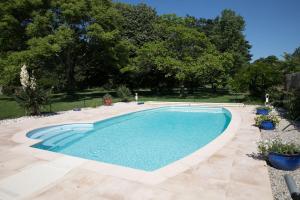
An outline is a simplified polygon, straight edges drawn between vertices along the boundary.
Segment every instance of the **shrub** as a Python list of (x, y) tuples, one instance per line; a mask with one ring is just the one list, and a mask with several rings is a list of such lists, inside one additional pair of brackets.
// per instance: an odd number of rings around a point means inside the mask
[(15, 94), (15, 91), (17, 88), (13, 86), (3, 86), (2, 88), (2, 92), (4, 95), (11, 96)]
[(288, 114), (289, 118), (293, 119), (293, 120), (299, 117), (300, 117), (300, 90), (296, 91), (295, 91), (287, 95), (287, 100), (284, 106), (288, 110)]
[(276, 125), (278, 124), (280, 120), (279, 119), (277, 116), (273, 115), (260, 115), (259, 117), (258, 115), (255, 119), (255, 124), (256, 126), (260, 126), (263, 120), (264, 121), (270, 121), (274, 123)]
[(22, 69), (21, 67), (20, 80), (22, 86), (23, 87), (18, 90), (16, 90), (15, 97), (16, 101), (23, 107), (25, 108), (27, 114), (33, 115), (37, 115), (40, 114), (40, 110), (42, 105), (46, 103), (48, 99), (48, 96), (46, 92), (41, 89), (37, 86), (36, 80), (32, 74), (31, 78), (27, 70), (26, 65), (23, 65)]
[(269, 152), (270, 153), (273, 152), (273, 153), (277, 153), (281, 154), (290, 155), (300, 154), (300, 146), (293, 143), (284, 143), (279, 139), (277, 137), (277, 139), (270, 141), (260, 141), (258, 144), (258, 150), (262, 155), (267, 156)]
[(130, 100), (131, 96), (131, 91), (126, 86), (122, 85), (118, 87), (116, 91), (117, 95), (121, 100), (121, 101), (126, 102), (128, 102)]

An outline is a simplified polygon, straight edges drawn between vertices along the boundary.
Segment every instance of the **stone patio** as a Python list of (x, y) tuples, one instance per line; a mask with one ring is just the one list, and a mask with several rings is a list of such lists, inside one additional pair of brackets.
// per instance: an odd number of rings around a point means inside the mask
[[(193, 163), (187, 169), (183, 168), (182, 172), (163, 180), (158, 180), (150, 184), (142, 183), (138, 179), (135, 181), (122, 176), (122, 171), (118, 173), (109, 173), (109, 165), (104, 169), (95, 169), (93, 162), (78, 158), (32, 148), (29, 146), (37, 141), (24, 142), (26, 131), (43, 126), (57, 124), (77, 122), (96, 121), (117, 115), (134, 111), (157, 107), (163, 105), (152, 103), (142, 105), (119, 103), (111, 107), (103, 107), (91, 109), (85, 109), (79, 112), (69, 111), (46, 117), (27, 117), (0, 122), (0, 199), (6, 200), (11, 199), (103, 199), (111, 200), (126, 199), (138, 200), (153, 199), (171, 200), (175, 199), (241, 200), (245, 199), (266, 200), (273, 200), (266, 163), (252, 158), (251, 154), (256, 152), (256, 143), (260, 137), (259, 129), (253, 126), (255, 113), (253, 106), (246, 106), (225, 104), (232, 110), (239, 113), (241, 119), (241, 123), (233, 138), (214, 154), (206, 159), (199, 159), (199, 162)], [(220, 104), (211, 104), (216, 107)], [(136, 177), (141, 179), (144, 177)]]

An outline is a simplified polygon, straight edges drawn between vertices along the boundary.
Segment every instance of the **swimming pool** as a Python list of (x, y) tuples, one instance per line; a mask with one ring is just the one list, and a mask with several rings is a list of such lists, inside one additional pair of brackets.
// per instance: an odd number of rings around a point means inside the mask
[(33, 146), (32, 147), (97, 161), (104, 162), (147, 171), (154, 171), (178, 160), (196, 151), (218, 137), (227, 127), (231, 120), (231, 113), (227, 110), (223, 108), (213, 108), (194, 106), (172, 106), (136, 112), (93, 123), (89, 124), (70, 124), (47, 127), (30, 131), (27, 135), (29, 138), (42, 140)]

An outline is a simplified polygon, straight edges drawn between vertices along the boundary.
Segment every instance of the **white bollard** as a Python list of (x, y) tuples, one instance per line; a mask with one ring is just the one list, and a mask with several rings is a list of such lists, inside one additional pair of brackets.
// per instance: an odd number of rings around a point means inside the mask
[(269, 102), (269, 94), (266, 94), (265, 97), (265, 105), (267, 106)]

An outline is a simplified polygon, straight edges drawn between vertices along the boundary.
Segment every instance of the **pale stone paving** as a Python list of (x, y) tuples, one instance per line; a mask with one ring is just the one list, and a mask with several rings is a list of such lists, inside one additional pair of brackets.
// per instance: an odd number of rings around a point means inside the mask
[[(191, 165), (189, 169), (157, 184), (145, 184), (123, 178), (113, 174), (109, 175), (104, 175), (88, 169), (85, 165), (75, 158), (71, 161), (59, 154), (51, 154), (46, 151), (31, 148), (21, 142), (23, 137), (17, 137), (13, 135), (21, 131), (52, 124), (62, 123), (95, 121), (115, 115), (141, 109), (157, 107), (152, 104), (140, 106), (131, 103), (127, 104), (118, 104), (112, 107), (104, 107), (93, 109), (87, 109), (80, 112), (68, 112), (53, 116), (40, 118), (23, 118), (19, 120), (0, 123), (0, 199), (56, 199), (104, 199), (111, 200), (128, 199), (132, 200), (151, 199), (174, 200), (178, 199), (239, 200), (247, 199), (264, 200), (271, 200), (272, 196), (267, 169), (265, 162), (253, 159), (250, 155), (256, 151), (256, 143), (259, 139), (259, 130), (253, 126), (254, 120), (253, 106), (239, 107), (232, 108), (240, 113), (242, 120), (241, 126), (234, 138), (216, 153), (207, 159), (195, 165)], [(37, 179), (34, 172), (41, 173)], [(29, 187), (18, 188), (25, 184)], [(14, 194), (10, 193), (15, 186)]]

